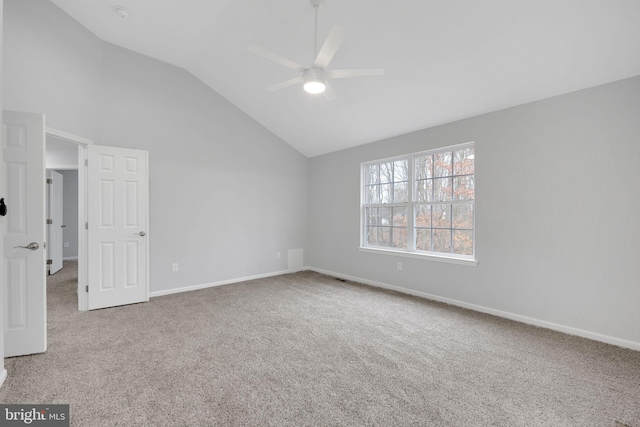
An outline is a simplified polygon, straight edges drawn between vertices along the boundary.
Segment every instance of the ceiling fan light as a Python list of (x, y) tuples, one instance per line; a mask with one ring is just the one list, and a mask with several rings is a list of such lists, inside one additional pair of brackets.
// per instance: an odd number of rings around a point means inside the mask
[(320, 94), (324, 92), (326, 88), (326, 84), (323, 81), (319, 80), (309, 80), (307, 81), (306, 81), (303, 87), (306, 92), (312, 94)]

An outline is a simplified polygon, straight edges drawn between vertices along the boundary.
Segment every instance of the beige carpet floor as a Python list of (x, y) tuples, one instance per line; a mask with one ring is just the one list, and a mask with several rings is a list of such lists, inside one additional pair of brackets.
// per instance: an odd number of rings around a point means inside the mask
[(616, 426), (617, 422), (633, 427), (640, 427), (640, 353), (405, 295), (333, 279), (310, 271), (155, 298), (148, 303), (88, 312), (78, 312), (72, 264), (66, 263), (64, 271), (53, 276), (48, 287), (49, 350), (44, 354), (6, 359), (9, 376), (0, 392), (0, 403), (69, 403), (73, 426), (486, 426)]

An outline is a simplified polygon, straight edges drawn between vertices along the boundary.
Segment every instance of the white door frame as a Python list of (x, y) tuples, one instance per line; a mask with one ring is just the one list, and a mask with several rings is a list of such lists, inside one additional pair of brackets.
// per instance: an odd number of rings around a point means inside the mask
[(85, 166), (87, 158), (87, 147), (95, 143), (91, 140), (67, 133), (47, 126), (46, 131), (46, 136), (52, 136), (78, 145), (78, 286), (77, 290), (78, 300), (78, 310), (83, 311), (88, 311), (88, 293), (85, 291), (88, 284), (88, 231), (86, 228), (88, 207), (87, 206), (87, 170)]

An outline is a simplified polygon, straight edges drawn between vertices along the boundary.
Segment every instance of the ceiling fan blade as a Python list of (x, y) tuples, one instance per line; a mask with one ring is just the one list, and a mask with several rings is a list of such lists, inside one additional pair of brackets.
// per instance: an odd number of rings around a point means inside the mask
[(327, 83), (325, 89), (324, 94), (325, 98), (330, 101), (338, 99), (337, 98), (337, 96), (330, 86)]
[(325, 69), (342, 43), (346, 30), (346, 29), (334, 25), (324, 42), (315, 59), (313, 66), (319, 68)]
[(272, 85), (266, 88), (266, 90), (273, 92), (296, 84), (298, 83), (302, 83), (305, 79), (301, 76), (276, 84)]
[(327, 70), (327, 76), (330, 78), (351, 78), (358, 77), (377, 76), (381, 76), (385, 73), (383, 69), (344, 69), (340, 70)]
[(258, 46), (254, 45), (250, 45), (248, 48), (249, 51), (257, 55), (274, 62), (300, 72), (304, 72), (306, 68), (288, 59), (276, 54), (266, 50)]

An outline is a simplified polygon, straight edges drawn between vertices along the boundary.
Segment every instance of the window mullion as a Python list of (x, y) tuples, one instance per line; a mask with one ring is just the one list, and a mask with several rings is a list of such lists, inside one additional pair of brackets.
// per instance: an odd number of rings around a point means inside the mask
[(388, 184), (390, 188), (389, 189), (390, 200), (393, 204), (396, 200), (395, 199), (395, 161), (391, 163), (390, 177), (390, 181)]
[(415, 221), (415, 211), (414, 207), (415, 197), (414, 189), (415, 177), (415, 158), (411, 156), (407, 160), (409, 169), (407, 176), (408, 185), (407, 192), (407, 198), (408, 202), (407, 211), (407, 250), (411, 252), (415, 252), (415, 229), (414, 225)]
[(449, 215), (451, 224), (449, 233), (450, 239), (450, 253), (453, 254), (454, 252), (454, 230), (453, 232), (454, 227), (453, 220), (454, 222), (453, 213), (453, 202), (455, 199), (455, 182), (454, 159), (455, 153), (453, 150), (451, 153), (451, 160), (450, 164), (451, 172), (451, 194), (450, 199), (452, 202), (449, 206)]
[(453, 204), (450, 204), (449, 207), (450, 212), (449, 214), (451, 223), (450, 230), (450, 253), (454, 253), (454, 249), (453, 245), (454, 241), (453, 234), (454, 234), (453, 229)]

